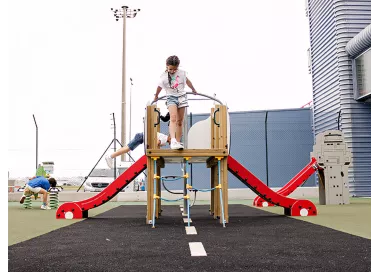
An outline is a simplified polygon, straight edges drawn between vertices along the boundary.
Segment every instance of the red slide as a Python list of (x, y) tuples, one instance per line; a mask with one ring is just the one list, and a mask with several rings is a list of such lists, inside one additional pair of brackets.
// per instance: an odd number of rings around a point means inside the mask
[[(303, 185), (306, 181), (314, 172), (318, 170), (318, 166), (317, 161), (313, 156), (312, 158), (308, 165), (307, 165), (295, 176), (283, 187), (279, 190), (275, 192), (283, 196), (287, 196), (291, 194), (294, 190)], [(273, 206), (273, 204), (264, 200), (264, 199), (259, 196), (258, 196), (253, 200), (253, 205), (259, 207)]]
[(269, 203), (279, 206), (284, 207), (284, 214), (290, 216), (313, 216), (317, 215), (317, 210), (315, 206), (311, 201), (307, 200), (301, 200), (289, 198), (285, 196), (279, 194), (273, 191), (254, 175), (249, 171), (230, 155), (228, 158), (228, 170), (248, 187), (252, 190), (259, 196)]
[(56, 219), (80, 219), (88, 217), (88, 210), (102, 205), (110, 200), (132, 181), (141, 173), (146, 169), (147, 165), (147, 157), (144, 155), (123, 173), (114, 181), (106, 187), (103, 191), (92, 197), (81, 201), (71, 202), (67, 202), (63, 204), (57, 209), (56, 214)]

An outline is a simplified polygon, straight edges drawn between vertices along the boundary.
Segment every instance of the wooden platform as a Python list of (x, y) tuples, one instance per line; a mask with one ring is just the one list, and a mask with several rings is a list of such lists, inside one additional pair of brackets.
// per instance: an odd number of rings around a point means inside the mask
[(183, 162), (183, 157), (192, 157), (189, 159), (189, 163), (205, 163), (211, 157), (225, 157), (229, 155), (227, 149), (185, 149), (181, 150), (163, 149), (148, 149), (145, 154), (149, 157), (158, 157), (163, 158), (165, 163), (178, 163)]

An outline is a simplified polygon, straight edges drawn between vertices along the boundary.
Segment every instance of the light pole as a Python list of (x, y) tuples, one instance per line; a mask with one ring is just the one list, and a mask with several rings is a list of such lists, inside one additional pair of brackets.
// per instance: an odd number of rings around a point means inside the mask
[[(112, 7), (111, 10), (114, 14), (114, 16), (117, 22), (120, 18), (123, 18), (123, 47), (122, 70), (122, 99), (121, 128), (121, 142), (122, 146), (126, 146), (126, 142), (125, 119), (125, 95), (126, 85), (125, 81), (126, 75), (126, 19), (129, 18), (134, 18), (140, 10), (141, 9), (131, 9), (127, 7), (129, 6), (122, 6), (121, 9), (115, 9), (115, 11)], [(125, 161), (125, 154), (122, 154), (121, 159), (123, 161)]]
[(38, 169), (38, 128), (34, 114), (33, 113), (33, 117), (36, 129), (36, 169)]
[(132, 120), (131, 116), (132, 118), (131, 111), (132, 113), (131, 108), (132, 102), (131, 104), (132, 98), (132, 96), (131, 95), (133, 83), (132, 78), (130, 78), (131, 87), (130, 88), (130, 107), (129, 122), (129, 143), (131, 140), (131, 124)]
[[(114, 147), (114, 152), (116, 152), (116, 127), (114, 113), (112, 113), (113, 124), (114, 136), (114, 141), (113, 139)], [(113, 162), (114, 166), (113, 164), (114, 168), (114, 178), (116, 181), (116, 157), (115, 157)]]

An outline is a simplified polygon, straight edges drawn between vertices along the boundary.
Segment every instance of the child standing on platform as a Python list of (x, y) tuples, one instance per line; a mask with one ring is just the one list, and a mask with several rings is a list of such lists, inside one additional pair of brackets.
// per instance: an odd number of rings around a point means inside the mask
[(186, 96), (185, 85), (186, 85), (191, 89), (193, 93), (197, 94), (197, 92), (193, 86), (191, 82), (187, 76), (185, 71), (178, 69), (180, 62), (179, 58), (173, 55), (167, 58), (166, 63), (166, 71), (161, 75), (154, 99), (154, 100), (158, 100), (158, 96), (162, 89), (165, 89), (167, 97), (167, 105), (170, 115), (169, 133), (171, 138), (170, 145), (171, 149), (183, 149), (183, 145), (180, 141), (182, 134), (182, 127), (185, 109), (188, 105), (187, 94)]

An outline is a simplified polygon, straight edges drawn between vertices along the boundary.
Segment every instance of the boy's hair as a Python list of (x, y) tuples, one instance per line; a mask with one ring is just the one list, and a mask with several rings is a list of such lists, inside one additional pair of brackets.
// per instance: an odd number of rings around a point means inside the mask
[(56, 187), (57, 182), (56, 181), (54, 178), (49, 178), (48, 180), (51, 186), (52, 187)]
[(166, 65), (168, 66), (170, 65), (174, 66), (178, 66), (180, 63), (180, 61), (178, 57), (174, 55), (169, 57), (168, 57), (166, 61)]

